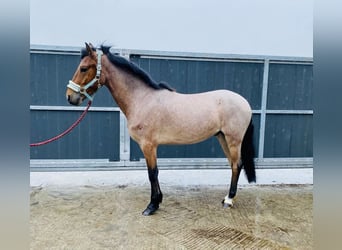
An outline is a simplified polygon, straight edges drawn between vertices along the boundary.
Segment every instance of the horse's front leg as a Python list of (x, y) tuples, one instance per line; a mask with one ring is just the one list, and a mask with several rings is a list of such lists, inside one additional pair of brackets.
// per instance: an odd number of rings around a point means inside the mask
[(158, 172), (157, 161), (156, 157), (157, 147), (152, 144), (145, 144), (141, 146), (141, 148), (145, 157), (146, 162), (148, 170), (148, 175), (151, 186), (151, 198), (150, 202), (145, 210), (144, 210), (142, 214), (146, 216), (151, 215), (159, 208), (159, 205), (162, 201), (162, 193), (160, 189), (158, 178)]

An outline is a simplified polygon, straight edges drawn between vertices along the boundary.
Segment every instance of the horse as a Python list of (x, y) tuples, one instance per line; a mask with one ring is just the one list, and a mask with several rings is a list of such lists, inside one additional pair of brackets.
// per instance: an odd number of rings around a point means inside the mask
[(236, 195), (239, 176), (243, 167), (249, 183), (256, 182), (254, 158), (252, 111), (248, 101), (237, 93), (227, 90), (217, 90), (193, 94), (187, 94), (179, 93), (165, 82), (157, 83), (149, 74), (132, 62), (123, 57), (110, 52), (110, 46), (101, 46), (96, 48), (90, 43), (85, 43), (86, 47), (81, 50), (81, 61), (72, 78), (67, 85), (66, 98), (71, 105), (80, 105), (86, 99), (93, 100), (95, 94), (101, 86), (106, 86), (119, 107), (126, 117), (128, 129), (131, 138), (137, 142), (145, 158), (151, 190), (150, 201), (142, 214), (147, 216), (153, 214), (158, 210), (163, 198), (158, 179), (157, 152), (158, 145), (166, 144), (170, 145), (198, 143), (212, 136), (216, 136), (226, 157), (230, 163), (232, 174), (229, 191), (222, 201), (223, 207), (228, 208), (233, 207), (233, 200)]

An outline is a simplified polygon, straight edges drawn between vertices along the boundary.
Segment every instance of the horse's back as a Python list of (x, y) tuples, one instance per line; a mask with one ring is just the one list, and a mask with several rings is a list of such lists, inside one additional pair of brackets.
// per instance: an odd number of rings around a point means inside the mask
[(217, 114), (229, 117), (236, 116), (247, 116), (247, 120), (251, 113), (251, 108), (247, 100), (239, 94), (235, 92), (224, 89), (220, 89), (222, 90), (217, 90), (199, 93), (191, 94), (184, 94), (174, 93), (175, 98), (171, 100), (173, 104), (182, 105), (184, 109), (194, 110), (192, 111), (198, 110), (201, 112), (208, 112), (219, 113)]

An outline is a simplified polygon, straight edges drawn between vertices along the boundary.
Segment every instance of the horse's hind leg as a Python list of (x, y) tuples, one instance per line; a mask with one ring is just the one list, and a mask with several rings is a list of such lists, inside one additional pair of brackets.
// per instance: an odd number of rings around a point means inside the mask
[(162, 201), (162, 193), (160, 189), (158, 178), (158, 170), (156, 158), (157, 147), (152, 144), (142, 144), (141, 148), (145, 157), (146, 162), (148, 170), (148, 175), (151, 186), (151, 198), (150, 202), (147, 207), (142, 213), (144, 216), (151, 215), (159, 208), (159, 205)]
[(224, 207), (232, 207), (233, 205), (233, 199), (236, 195), (237, 190), (237, 186), (241, 170), (242, 167), (240, 163), (240, 157), (241, 143), (233, 141), (233, 139), (229, 144), (227, 138), (223, 133), (219, 133), (217, 136), (223, 150), (231, 165), (232, 173), (231, 182), (229, 192), (227, 196), (223, 199), (222, 203)]

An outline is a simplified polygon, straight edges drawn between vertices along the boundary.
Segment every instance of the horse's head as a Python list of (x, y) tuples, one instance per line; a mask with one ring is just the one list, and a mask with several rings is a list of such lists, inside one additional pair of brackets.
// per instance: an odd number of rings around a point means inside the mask
[(87, 97), (91, 102), (95, 93), (102, 85), (100, 82), (101, 70), (101, 62), (102, 50), (95, 50), (91, 43), (87, 44), (86, 42), (86, 54), (82, 56), (81, 61), (72, 79), (67, 86), (66, 97), (70, 104), (75, 105), (80, 105)]

